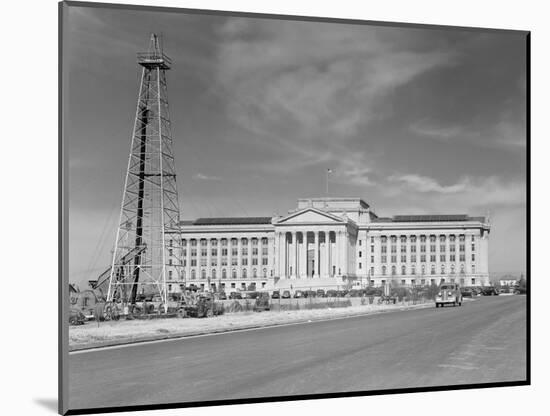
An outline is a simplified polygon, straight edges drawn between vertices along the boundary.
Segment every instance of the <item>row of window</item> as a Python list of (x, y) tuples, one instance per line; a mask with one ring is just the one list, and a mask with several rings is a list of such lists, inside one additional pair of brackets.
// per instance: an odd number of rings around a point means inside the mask
[[(412, 265), (410, 268), (410, 274), (414, 276), (417, 272), (416, 266)], [(407, 275), (407, 268), (405, 265), (401, 265), (401, 275)], [(446, 267), (444, 264), (440, 266), (440, 274), (447, 274)], [(396, 276), (397, 272), (397, 266), (391, 266), (391, 274)], [(436, 265), (432, 264), (430, 270), (430, 274), (436, 274)], [(382, 275), (386, 275), (388, 271), (387, 266), (383, 265), (382, 268)], [(450, 274), (455, 274), (456, 271), (454, 263), (450, 267)], [(460, 264), (460, 272), (462, 275), (465, 271), (465, 268), (464, 264)], [(422, 264), (421, 271), (422, 275), (426, 274), (426, 266)], [(475, 273), (475, 265), (471, 265), (472, 273)], [(374, 267), (371, 267), (370, 272), (371, 275), (374, 275)], [(361, 269), (361, 262), (358, 267)]]
[[(190, 247), (195, 247), (199, 244), (196, 242), (200, 240), (200, 247), (207, 247), (208, 243), (208, 239), (201, 238), (203, 239), (181, 239), (181, 246), (186, 247), (189, 240)], [(237, 245), (239, 238), (230, 238), (232, 239), (223, 238), (219, 239), (215, 238), (210, 239), (211, 245), (218, 245), (218, 241), (222, 247), (228, 246), (229, 241), (233, 245)], [(260, 239), (256, 238), (251, 238), (250, 240), (252, 247), (257, 246), (261, 240), (261, 245), (267, 246), (268, 242), (268, 238), (264, 238), (266, 237)], [(247, 238), (241, 238), (241, 244), (248, 245), (249, 239)], [(174, 247), (174, 240), (170, 238), (169, 242), (169, 247)]]
[[(429, 241), (434, 243), (438, 240), (437, 235), (419, 235), (420, 242), (426, 242), (429, 236)], [(408, 238), (411, 243), (415, 243), (419, 237), (414, 235), (409, 237), (405, 236), (400, 236), (399, 239), (402, 244), (406, 243)], [(398, 238), (396, 235), (389, 236), (389, 241), (392, 243), (396, 243)], [(460, 242), (465, 242), (466, 238), (465, 234), (459, 234), (458, 238)], [(439, 242), (445, 242), (447, 238), (447, 235), (439, 235)], [(456, 235), (452, 234), (448, 236), (450, 242), (456, 242)], [(381, 242), (386, 244), (388, 240), (388, 236), (381, 236)], [(474, 242), (475, 240), (475, 235), (471, 235), (471, 241)], [(374, 243), (376, 237), (372, 236), (371, 239), (371, 243)]]
[[(223, 256), (227, 256), (230, 251), (226, 248), (222, 248), (220, 252), (218, 252), (218, 248), (212, 248), (210, 252), (212, 257), (217, 257), (219, 253)], [(201, 249), (200, 252), (201, 257), (208, 257), (208, 249)], [(190, 249), (190, 257), (196, 257), (199, 250), (195, 249)], [(241, 251), (241, 256), (248, 256), (248, 247), (243, 247)], [(253, 248), (251, 252), (252, 256), (259, 256), (259, 248)], [(268, 256), (268, 247), (263, 247), (261, 252), (262, 256)], [(231, 248), (231, 256), (238, 256), (238, 248)], [(183, 249), (182, 252), (183, 257), (187, 257), (187, 249)], [(169, 249), (169, 254), (170, 256), (174, 255), (173, 249)]]
[[(210, 276), (207, 276), (207, 269), (200, 269), (200, 278), (205, 279), (210, 278), (214, 280), (218, 278), (216, 269), (211, 270)], [(235, 279), (238, 278), (248, 278), (248, 273), (247, 269), (242, 269), (239, 277), (237, 269), (231, 269), (231, 278)], [(190, 275), (190, 280), (196, 280), (197, 276), (197, 271), (194, 269), (192, 269)], [(221, 269), (221, 279), (227, 279), (227, 269)], [(261, 272), (263, 278), (268, 278), (268, 272), (267, 268), (263, 268)], [(254, 268), (252, 271), (252, 278), (258, 278), (258, 269)], [(169, 270), (169, 278), (173, 278), (173, 272)], [(186, 275), (184, 270), (183, 273), (183, 277), (185, 280)], [(273, 274), (273, 270), (270, 273), (271, 277)]]
[[(390, 263), (397, 263), (398, 257), (401, 263), (407, 263), (407, 255), (403, 255), (399, 256), (395, 255), (390, 255)], [(410, 263), (417, 263), (418, 258), (416, 254), (410, 254)], [(439, 254), (439, 262), (447, 262), (447, 254)], [(427, 255), (421, 254), (419, 257), (421, 263), (427, 263)], [(380, 255), (381, 263), (388, 263), (388, 255)], [(432, 254), (428, 257), (430, 262), (437, 262), (437, 255)], [(448, 258), (450, 262), (456, 262), (456, 254), (450, 254)], [(459, 254), (459, 261), (462, 262), (466, 261), (466, 254)], [(471, 253), (471, 261), (475, 263), (475, 253)], [(371, 255), (371, 263), (375, 263), (375, 257)]]

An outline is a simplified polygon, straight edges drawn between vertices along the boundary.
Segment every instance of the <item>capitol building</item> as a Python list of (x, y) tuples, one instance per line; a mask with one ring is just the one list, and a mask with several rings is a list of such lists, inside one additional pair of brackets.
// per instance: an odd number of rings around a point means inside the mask
[(241, 290), (288, 290), (363, 288), (369, 286), (379, 286), (388, 282), (399, 285), (425, 285), (455, 282), (465, 286), (489, 285), (488, 252), (490, 225), (487, 218), (464, 215), (399, 215), (391, 217), (378, 217), (365, 201), (359, 198), (326, 197), (298, 199), (297, 207), (284, 216), (274, 217), (228, 217), (202, 218), (181, 222), (179, 232), (173, 232), (169, 240), (168, 275), (168, 292), (179, 292), (185, 285), (224, 290), (228, 293)]

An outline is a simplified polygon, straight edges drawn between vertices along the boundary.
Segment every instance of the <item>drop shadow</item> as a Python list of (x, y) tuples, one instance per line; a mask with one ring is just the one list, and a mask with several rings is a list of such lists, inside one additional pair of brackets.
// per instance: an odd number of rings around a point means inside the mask
[(58, 410), (58, 402), (57, 398), (36, 398), (35, 397), (34, 402), (40, 405), (44, 408), (53, 412), (57, 414)]

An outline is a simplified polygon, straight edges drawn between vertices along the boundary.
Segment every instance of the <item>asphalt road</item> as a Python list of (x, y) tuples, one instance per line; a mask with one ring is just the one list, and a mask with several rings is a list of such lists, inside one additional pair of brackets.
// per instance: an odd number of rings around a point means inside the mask
[(71, 354), (69, 361), (69, 401), (71, 409), (274, 396), (372, 390), (413, 387), (526, 380), (526, 300), (524, 296), (481, 297), (460, 307), (433, 308), (382, 314), (194, 338)]

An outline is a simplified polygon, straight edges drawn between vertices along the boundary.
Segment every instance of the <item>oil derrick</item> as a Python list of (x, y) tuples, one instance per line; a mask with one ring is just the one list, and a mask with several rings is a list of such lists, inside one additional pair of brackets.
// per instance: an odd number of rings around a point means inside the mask
[(152, 34), (148, 51), (137, 55), (137, 62), (142, 68), (139, 94), (119, 220), (109, 278), (107, 301), (120, 300), (131, 305), (135, 303), (138, 294), (153, 295), (160, 295), (164, 306), (167, 301), (167, 281), (175, 270), (175, 276), (171, 278), (178, 280), (182, 270), (181, 256), (169, 257), (173, 252), (181, 253), (181, 232), (179, 228), (180, 220), (172, 137), (167, 97), (166, 71), (171, 68), (171, 60), (164, 53), (156, 33)]

